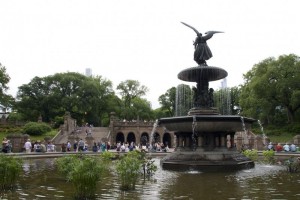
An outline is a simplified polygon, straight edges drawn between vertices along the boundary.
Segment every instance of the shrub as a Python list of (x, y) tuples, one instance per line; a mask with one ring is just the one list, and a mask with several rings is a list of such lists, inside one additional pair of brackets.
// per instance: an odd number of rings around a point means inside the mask
[(258, 157), (258, 153), (257, 150), (252, 150), (246, 149), (248, 150), (243, 151), (243, 154), (247, 157), (253, 161), (257, 161)]
[(18, 158), (9, 156), (1, 155), (0, 156), (0, 189), (3, 190), (9, 190), (14, 188), (19, 177), (22, 171), (22, 160)]
[(117, 161), (116, 168), (118, 174), (121, 180), (121, 184), (120, 188), (123, 190), (131, 190), (135, 189), (135, 186), (137, 181), (140, 176), (141, 172), (141, 167), (142, 161), (139, 157), (138, 153), (135, 151), (130, 151), (132, 152), (128, 152), (127, 155), (124, 156), (120, 158), (121, 159)]
[(271, 150), (265, 150), (262, 152), (264, 159), (262, 160), (266, 163), (270, 164), (274, 164), (275, 162), (275, 157), (274, 159), (275, 153), (275, 151)]
[(30, 122), (26, 124), (25, 125), (23, 129), (24, 133), (30, 135), (41, 135), (50, 131), (51, 131), (51, 127), (49, 125), (45, 123), (34, 122)]
[(143, 152), (136, 151), (132, 151), (130, 152), (129, 152), (119, 160), (117, 161), (116, 168), (118, 174), (121, 180), (121, 189), (124, 190), (131, 190), (135, 189), (135, 186), (138, 179), (143, 173), (144, 177), (146, 177), (146, 175), (149, 177), (154, 174), (154, 173), (157, 169), (157, 167), (151, 159), (152, 158), (146, 158), (146, 154)]
[(81, 154), (76, 155), (72, 155), (59, 158), (56, 160), (56, 164), (60, 173), (66, 177), (67, 181), (71, 182), (74, 188), (74, 199), (95, 199), (95, 192), (97, 187), (97, 183), (101, 180), (101, 178), (106, 166), (103, 163), (99, 157), (94, 157)]

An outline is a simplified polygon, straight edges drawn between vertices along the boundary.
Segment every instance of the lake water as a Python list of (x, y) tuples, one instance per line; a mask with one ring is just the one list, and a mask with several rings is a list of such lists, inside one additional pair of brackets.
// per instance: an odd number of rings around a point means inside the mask
[[(160, 167), (151, 181), (141, 179), (136, 187), (136, 190), (125, 192), (120, 190), (118, 179), (116, 174), (111, 174), (105, 177), (99, 185), (96, 193), (97, 199), (132, 199), (136, 200), (141, 199), (165, 200), (174, 199), (183, 199), (196, 200), (200, 199), (209, 200), (226, 199), (230, 200), (239, 199), (300, 199), (300, 173), (287, 173), (285, 167), (281, 166), (276, 166), (256, 164), (255, 168), (233, 172), (209, 172), (204, 173), (197, 171), (179, 172), (162, 170)], [(55, 169), (54, 163), (54, 159), (33, 159), (29, 160), (24, 160), (24, 174), (18, 184), (17, 191), (2, 193), (0, 199), (20, 199), (24, 200), (55, 199), (72, 199), (73, 190), (72, 185), (66, 182), (64, 178), (59, 176)], [(158, 157), (154, 162), (159, 166), (159, 161)]]

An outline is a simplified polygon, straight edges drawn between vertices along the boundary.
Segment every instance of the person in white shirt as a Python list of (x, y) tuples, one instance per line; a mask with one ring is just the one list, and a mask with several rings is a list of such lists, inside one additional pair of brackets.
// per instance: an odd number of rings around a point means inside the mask
[(287, 143), (283, 146), (283, 150), (287, 152), (290, 151), (289, 145)]
[(31, 153), (32, 143), (31, 145), (30, 139), (27, 139), (27, 140), (24, 145), (24, 146), (26, 153)]

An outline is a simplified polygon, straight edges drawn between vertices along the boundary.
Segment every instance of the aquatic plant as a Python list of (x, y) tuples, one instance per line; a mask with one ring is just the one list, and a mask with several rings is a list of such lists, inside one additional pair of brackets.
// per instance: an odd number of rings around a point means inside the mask
[(22, 161), (20, 158), (12, 157), (13, 156), (0, 155), (0, 189), (1, 191), (5, 190), (9, 190), (14, 188), (19, 177), (22, 171)]
[(275, 156), (274, 158), (275, 154), (275, 151), (271, 150), (265, 150), (263, 151), (262, 152), (263, 158), (263, 162), (267, 163), (268, 164), (274, 164), (275, 162)]
[(258, 159), (258, 154), (257, 150), (253, 149), (252, 150), (248, 149), (242, 152), (243, 154), (244, 155), (253, 161), (257, 161)]
[(149, 178), (156, 172), (158, 168), (157, 167), (154, 163), (154, 159), (153, 161), (151, 157), (146, 157), (146, 153), (142, 151), (143, 152), (139, 152), (141, 160), (142, 160), (142, 169), (144, 178), (145, 180), (146, 176)]
[(132, 151), (130, 152), (129, 152), (118, 160), (116, 166), (116, 170), (121, 180), (121, 189), (124, 190), (131, 190), (135, 189), (135, 185), (137, 181), (142, 174), (145, 180), (146, 177), (151, 177), (157, 169), (157, 167), (152, 159), (147, 157), (145, 152), (141, 151)]
[(140, 158), (139, 152), (138, 154), (137, 151), (132, 151), (130, 152), (129, 152), (118, 160), (116, 164), (116, 170), (121, 180), (121, 187), (120, 185), (121, 190), (131, 190), (135, 189), (135, 186), (137, 181), (140, 176), (141, 172), (141, 166), (143, 162)]
[(102, 160), (101, 157), (96, 157), (80, 154), (76, 155), (70, 155), (59, 158), (56, 161), (58, 171), (66, 177), (67, 181), (71, 182), (75, 190), (74, 193), (74, 199), (91, 199), (95, 198), (95, 192), (97, 187), (97, 183), (101, 180), (103, 174), (107, 166)]

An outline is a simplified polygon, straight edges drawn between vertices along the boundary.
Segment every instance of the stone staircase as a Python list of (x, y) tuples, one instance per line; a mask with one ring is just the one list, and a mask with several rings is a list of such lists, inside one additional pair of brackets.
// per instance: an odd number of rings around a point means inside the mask
[[(72, 136), (76, 138), (80, 138), (85, 139), (88, 135), (88, 137), (92, 137), (94, 142), (98, 142), (101, 141), (106, 140), (109, 138), (110, 134), (109, 128), (107, 127), (80, 127), (80, 128), (70, 133), (63, 132), (59, 131), (58, 133), (52, 140), (55, 145), (59, 145), (63, 143), (67, 143), (67, 142)], [(86, 134), (89, 133), (89, 129), (91, 130), (91, 134)]]

